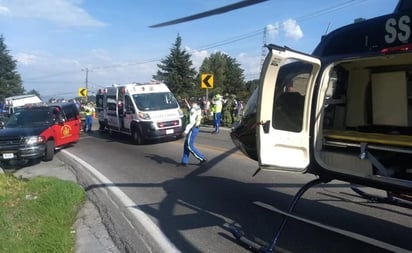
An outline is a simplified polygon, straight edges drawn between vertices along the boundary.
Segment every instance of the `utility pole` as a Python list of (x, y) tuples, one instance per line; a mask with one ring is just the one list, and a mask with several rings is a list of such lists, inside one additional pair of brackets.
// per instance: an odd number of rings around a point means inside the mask
[(88, 99), (88, 72), (89, 72), (88, 68), (83, 69), (81, 70), (86, 72), (85, 86), (87, 94), (85, 98), (85, 102), (87, 103)]
[(266, 47), (267, 31), (267, 26), (264, 27), (263, 36), (263, 42), (261, 56), (261, 62), (260, 64), (262, 69), (264, 61), (265, 60), (266, 52)]

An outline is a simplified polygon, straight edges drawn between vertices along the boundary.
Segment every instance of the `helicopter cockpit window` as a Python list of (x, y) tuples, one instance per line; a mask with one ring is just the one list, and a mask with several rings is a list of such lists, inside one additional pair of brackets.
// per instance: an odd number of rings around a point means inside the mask
[(275, 97), (273, 107), (273, 127), (276, 129), (295, 132), (301, 132), (302, 128), (305, 96), (308, 84), (308, 80), (312, 71), (312, 65), (307, 63), (297, 61), (292, 63), (282, 66), (279, 72), (275, 90)]

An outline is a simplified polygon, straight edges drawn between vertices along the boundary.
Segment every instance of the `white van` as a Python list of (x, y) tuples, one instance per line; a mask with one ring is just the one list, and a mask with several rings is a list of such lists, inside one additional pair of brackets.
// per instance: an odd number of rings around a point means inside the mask
[(20, 107), (22, 107), (28, 104), (34, 104), (41, 103), (42, 101), (38, 96), (31, 94), (27, 94), (25, 95), (21, 95), (9, 97), (5, 98), (5, 109), (8, 115), (8, 116), (14, 113)]
[(185, 126), (183, 113), (175, 97), (165, 84), (161, 82), (152, 82), (148, 83), (135, 83), (123, 85), (114, 85), (98, 91), (96, 97), (96, 112), (100, 127), (100, 130), (108, 130), (110, 133), (115, 132), (126, 134), (131, 136), (136, 144), (142, 144), (149, 140), (171, 137), (180, 138)]

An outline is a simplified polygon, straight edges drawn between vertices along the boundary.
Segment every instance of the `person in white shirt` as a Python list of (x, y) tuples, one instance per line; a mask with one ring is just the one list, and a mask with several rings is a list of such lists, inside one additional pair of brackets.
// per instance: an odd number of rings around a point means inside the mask
[(195, 100), (190, 100), (189, 104), (186, 99), (184, 99), (190, 110), (190, 118), (189, 122), (186, 126), (183, 135), (185, 137), (183, 155), (180, 163), (184, 166), (188, 165), (189, 159), (189, 155), (192, 154), (195, 158), (199, 160), (201, 164), (207, 161), (205, 156), (194, 146), (194, 142), (199, 131), (199, 127), (201, 122), (202, 114), (200, 106), (196, 102)]

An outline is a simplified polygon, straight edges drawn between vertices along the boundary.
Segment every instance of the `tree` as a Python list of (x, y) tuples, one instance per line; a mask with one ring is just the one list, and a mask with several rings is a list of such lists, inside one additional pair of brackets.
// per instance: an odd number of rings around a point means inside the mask
[(247, 82), (246, 81), (245, 87), (246, 85), (246, 88), (250, 94), (253, 93), (254, 90), (259, 86), (260, 80), (261, 79), (254, 79), (256, 80), (251, 80)]
[(227, 93), (232, 94), (237, 94), (241, 91), (245, 89), (245, 85), (243, 73), (243, 69), (240, 68), (240, 64), (237, 63), (235, 59), (221, 52), (216, 52), (205, 58), (200, 68), (200, 73), (208, 73), (214, 75), (214, 87), (212, 91), (213, 95), (218, 93), (223, 94)]
[(193, 63), (190, 59), (191, 55), (181, 48), (182, 38), (178, 35), (174, 44), (170, 51), (170, 54), (166, 58), (161, 60), (161, 64), (157, 65), (159, 69), (156, 75), (153, 75), (153, 78), (160, 81), (163, 81), (175, 95), (183, 97), (190, 97), (194, 95), (194, 91), (196, 88), (200, 89), (195, 81), (196, 71), (193, 67)]
[(17, 95), (22, 95), (25, 91), (22, 85), (21, 75), (16, 71), (16, 62), (9, 53), (6, 45), (4, 42), (4, 38), (2, 34), (0, 37), (0, 102), (6, 97)]

